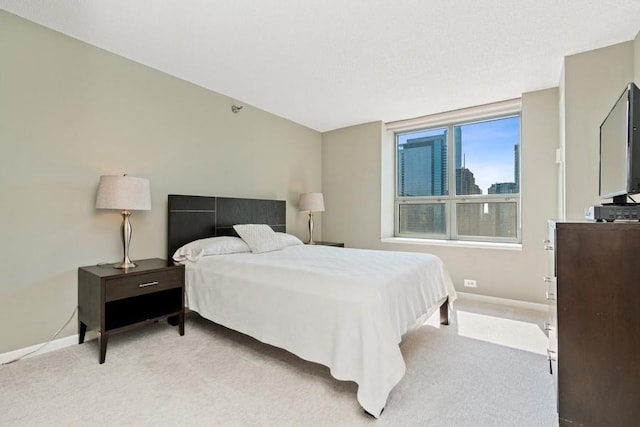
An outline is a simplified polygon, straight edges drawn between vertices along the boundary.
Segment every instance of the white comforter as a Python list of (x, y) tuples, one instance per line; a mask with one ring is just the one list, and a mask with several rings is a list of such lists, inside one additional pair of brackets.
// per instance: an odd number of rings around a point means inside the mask
[(376, 417), (380, 415), (390, 391), (405, 374), (405, 366), (399, 347), (402, 335), (422, 317), (433, 313), (448, 295), (451, 303), (455, 297), (455, 291), (439, 257), (428, 254), (354, 249), (323, 246), (299, 245), (272, 252), (258, 254), (246, 253), (205, 257), (196, 263), (186, 263), (186, 305), (207, 319), (249, 335), (261, 341), (287, 350), (304, 359), (328, 366), (335, 379), (355, 381), (359, 386), (357, 398), (363, 408)]

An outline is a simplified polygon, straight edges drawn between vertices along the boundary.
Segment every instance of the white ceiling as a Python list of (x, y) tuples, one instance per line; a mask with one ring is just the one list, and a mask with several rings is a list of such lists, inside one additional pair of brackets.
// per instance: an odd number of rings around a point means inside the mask
[(324, 131), (376, 120), (393, 121), (518, 97), (524, 92), (558, 86), (564, 56), (633, 39), (640, 29), (640, 0), (634, 0), (203, 0), (0, 0), (0, 8), (83, 41), (317, 130)]

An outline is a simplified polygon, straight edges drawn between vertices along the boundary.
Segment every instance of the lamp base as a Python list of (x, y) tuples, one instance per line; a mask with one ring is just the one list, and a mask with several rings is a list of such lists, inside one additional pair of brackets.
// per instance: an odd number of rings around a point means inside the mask
[(125, 209), (121, 213), (123, 220), (122, 219), (121, 229), (123, 248), (123, 260), (119, 263), (113, 265), (114, 268), (123, 269), (133, 268), (137, 266), (134, 264), (129, 257), (129, 249), (132, 233), (132, 228), (129, 219), (131, 211)]
[(309, 231), (309, 240), (306, 244), (310, 245), (314, 245), (315, 243), (313, 240), (313, 233), (314, 227), (313, 212), (309, 210), (309, 221), (308, 225)]
[(112, 265), (113, 268), (124, 269), (134, 268), (137, 266), (134, 262), (128, 261), (122, 261), (124, 262), (117, 263)]

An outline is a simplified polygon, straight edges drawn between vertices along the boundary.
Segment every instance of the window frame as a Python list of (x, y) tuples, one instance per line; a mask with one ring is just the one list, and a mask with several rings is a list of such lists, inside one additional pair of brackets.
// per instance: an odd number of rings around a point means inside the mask
[[(394, 195), (394, 237), (456, 241), (500, 243), (511, 243), (520, 244), (522, 240), (522, 169), (522, 119), (520, 99), (491, 104), (448, 113), (388, 124), (388, 130), (393, 130), (394, 162), (394, 183), (393, 187)], [(454, 129), (457, 126), (509, 118), (510, 117), (519, 117), (519, 148), (518, 152), (519, 174), (518, 180), (519, 184), (519, 193), (459, 195), (455, 194), (456, 190), (456, 183)], [(447, 128), (447, 156), (448, 194), (432, 196), (398, 196), (398, 147), (399, 135), (410, 133), (433, 130), (439, 128)], [(515, 203), (516, 216), (515, 237), (480, 236), (460, 235), (457, 226), (457, 214), (458, 206), (473, 203)], [(400, 231), (400, 206), (410, 204), (426, 204), (440, 203), (444, 204), (446, 221), (445, 234), (433, 233), (404, 233)]]

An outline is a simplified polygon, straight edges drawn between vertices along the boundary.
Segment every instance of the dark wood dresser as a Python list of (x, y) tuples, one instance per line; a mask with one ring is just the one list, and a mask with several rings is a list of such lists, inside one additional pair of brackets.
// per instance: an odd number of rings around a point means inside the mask
[(559, 421), (560, 426), (619, 427), (640, 425), (640, 223), (550, 222), (551, 230), (555, 229), (555, 240), (550, 242), (554, 252), (557, 293), (548, 297), (557, 304), (557, 322), (552, 316), (550, 339), (557, 335), (557, 353), (553, 353), (554, 344), (550, 342), (552, 368), (556, 365)]

